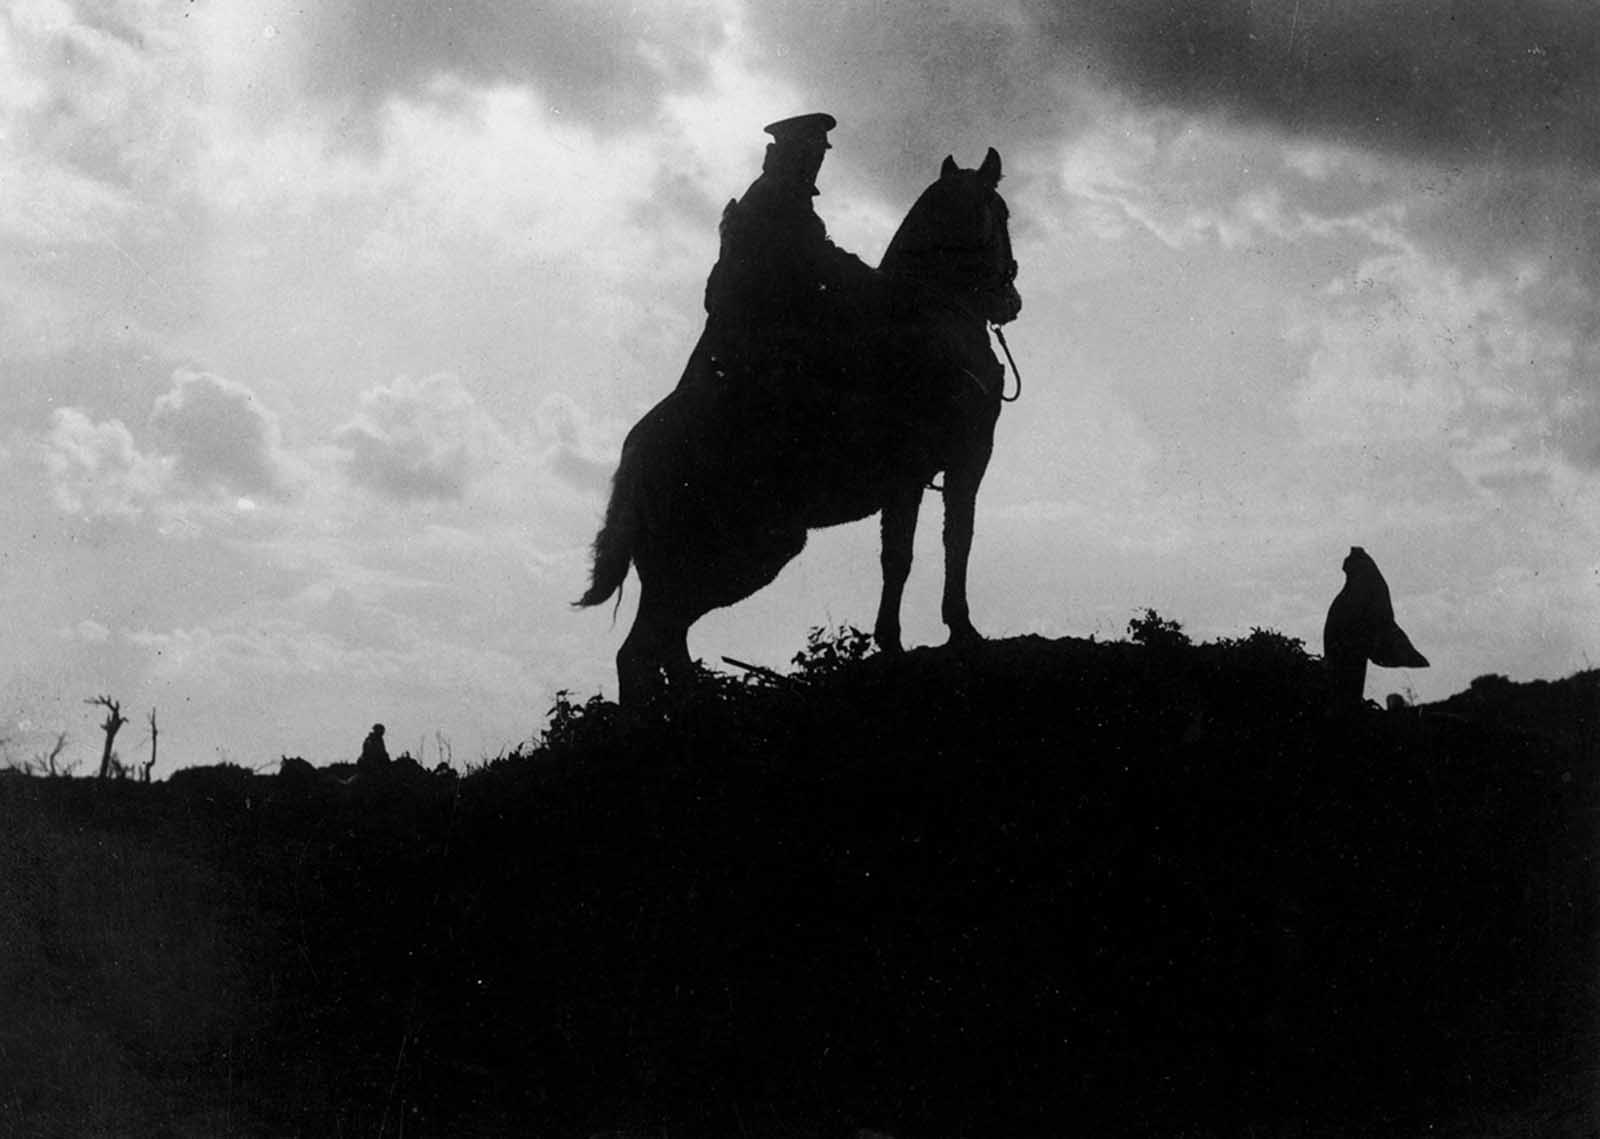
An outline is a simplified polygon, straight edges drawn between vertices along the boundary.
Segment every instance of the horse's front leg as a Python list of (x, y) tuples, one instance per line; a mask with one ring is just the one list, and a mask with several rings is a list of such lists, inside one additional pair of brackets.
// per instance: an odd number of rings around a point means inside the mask
[(874, 627), (874, 638), (881, 652), (896, 653), (902, 650), (900, 614), (904, 588), (912, 565), (915, 530), (922, 496), (922, 486), (916, 485), (904, 490), (897, 490), (883, 507), (881, 521), (881, 565), (883, 582), (879, 608)]
[(968, 563), (974, 534), (976, 497), (992, 451), (992, 437), (972, 440), (971, 450), (946, 471), (944, 485), (944, 532), (945, 577), (941, 609), (942, 618), (950, 633), (950, 642), (957, 645), (977, 643), (982, 638), (971, 622), (967, 594)]

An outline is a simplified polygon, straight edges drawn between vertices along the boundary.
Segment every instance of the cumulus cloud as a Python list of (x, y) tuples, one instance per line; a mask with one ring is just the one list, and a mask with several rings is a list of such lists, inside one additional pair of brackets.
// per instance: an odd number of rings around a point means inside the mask
[(154, 401), (148, 436), (142, 444), (120, 418), (97, 420), (78, 407), (57, 408), (40, 449), (58, 509), (90, 517), (135, 518), (155, 509), (167, 533), (192, 529), (197, 508), (203, 516), (221, 495), (229, 511), (248, 512), (257, 505), (250, 496), (282, 497), (287, 493), (290, 459), (282, 445), (275, 417), (245, 386), (212, 374), (181, 370), (174, 375), (172, 387)]
[(355, 483), (399, 503), (462, 500), (475, 478), (505, 459), (510, 447), (502, 431), (459, 379), (453, 375), (439, 374), (419, 381), (403, 378), (363, 393), (357, 418), (338, 432), (335, 440), (345, 451), (345, 471)]
[(192, 487), (204, 490), (223, 490), (239, 495), (279, 495), (284, 491), (281, 436), (276, 417), (242, 384), (209, 373), (178, 371), (171, 390), (157, 399), (150, 421), (158, 441), (174, 459), (176, 475)]
[(137, 448), (131, 431), (119, 420), (96, 422), (77, 408), (62, 408), (54, 413), (44, 452), (56, 504), (63, 511), (90, 516), (131, 518), (140, 515), (160, 494), (170, 474), (170, 463), (157, 456), (146, 455)]

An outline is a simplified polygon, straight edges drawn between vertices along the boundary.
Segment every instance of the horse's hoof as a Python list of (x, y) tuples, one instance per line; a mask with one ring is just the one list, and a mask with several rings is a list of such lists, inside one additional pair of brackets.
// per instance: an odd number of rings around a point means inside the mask
[(976, 629), (970, 626), (951, 628), (947, 643), (949, 647), (960, 649), (972, 649), (984, 643), (984, 639)]

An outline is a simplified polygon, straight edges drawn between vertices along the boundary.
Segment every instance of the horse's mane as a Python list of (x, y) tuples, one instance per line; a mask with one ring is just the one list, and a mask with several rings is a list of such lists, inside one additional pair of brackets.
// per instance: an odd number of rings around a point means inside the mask
[(919, 196), (898, 227), (880, 260), (879, 270), (891, 275), (912, 273), (941, 249), (941, 238), (948, 239), (943, 226), (936, 224), (939, 215), (947, 211), (948, 188), (942, 179), (926, 188)]

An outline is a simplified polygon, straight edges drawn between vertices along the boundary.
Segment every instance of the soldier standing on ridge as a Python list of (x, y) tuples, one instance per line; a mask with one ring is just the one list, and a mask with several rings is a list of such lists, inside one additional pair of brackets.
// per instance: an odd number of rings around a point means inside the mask
[(358, 771), (372, 773), (380, 773), (388, 768), (390, 761), (384, 740), (385, 729), (383, 724), (379, 723), (374, 725), (365, 740), (358, 763)]

